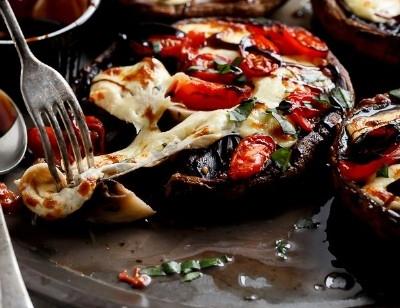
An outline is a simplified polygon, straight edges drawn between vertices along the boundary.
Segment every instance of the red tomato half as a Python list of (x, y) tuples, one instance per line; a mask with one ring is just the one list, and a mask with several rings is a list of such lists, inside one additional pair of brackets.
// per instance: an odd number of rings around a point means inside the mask
[(246, 87), (242, 88), (235, 86), (224, 85), (206, 81), (196, 78), (190, 77), (188, 78), (181, 78), (173, 85), (170, 92), (172, 101), (183, 103), (188, 108), (194, 110), (212, 110), (230, 108), (239, 104), (244, 100), (249, 98), (252, 92), (250, 87)]
[(272, 153), (276, 150), (276, 145), (274, 141), (271, 137), (263, 135), (252, 135), (241, 140), (232, 157), (228, 173), (229, 178), (233, 180), (239, 180), (251, 177), (259, 173), (270, 158)]
[(279, 68), (279, 65), (273, 62), (265, 57), (261, 55), (249, 53), (245, 57), (240, 66), (247, 78), (251, 78), (256, 77), (261, 77), (269, 75), (273, 71)]
[[(86, 116), (85, 119), (89, 129), (90, 136), (94, 149), (94, 154), (100, 154), (104, 153), (105, 141), (105, 130), (103, 124), (100, 120), (93, 116)], [(28, 147), (32, 152), (36, 158), (43, 158), (45, 157), (40, 136), (39, 129), (35, 127), (28, 129)], [(56, 135), (52, 127), (46, 127), (46, 132), (48, 136), (52, 150), (54, 154), (55, 161), (58, 163), (61, 161), (61, 154), (58, 146), (57, 139)], [(70, 162), (74, 162), (72, 145), (68, 142), (67, 145), (68, 155)], [(79, 131), (76, 125), (74, 128), (79, 142), (82, 143)], [(67, 141), (69, 140), (67, 135), (68, 134), (64, 133), (64, 139)], [(83, 148), (82, 149), (82, 155), (84, 155)]]
[(149, 38), (149, 43), (150, 41), (153, 47), (153, 52), (158, 53), (163, 57), (180, 57), (182, 50), (184, 42), (184, 40), (175, 36), (169, 36), (167, 35), (157, 36), (156, 35)]
[(266, 27), (265, 30), (266, 36), (277, 46), (281, 53), (288, 55), (294, 55), (303, 56), (312, 59), (322, 59), (326, 58), (329, 50), (326, 44), (321, 40), (317, 37), (312, 34), (308, 31), (300, 27), (289, 27), (282, 25), (274, 25), (271, 27)]
[(276, 53), (278, 53), (278, 49), (276, 45), (271, 41), (261, 34), (254, 34), (252, 35), (251, 35), (250, 39), (253, 43), (256, 46), (260, 49), (265, 50)]

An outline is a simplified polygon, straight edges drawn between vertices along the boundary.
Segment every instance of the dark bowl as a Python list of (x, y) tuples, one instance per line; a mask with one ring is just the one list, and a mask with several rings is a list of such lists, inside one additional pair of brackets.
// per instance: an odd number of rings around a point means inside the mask
[[(81, 68), (80, 61), (82, 57), (82, 52), (88, 37), (93, 32), (101, 5), (103, 0), (91, 0), (89, 5), (85, 12), (77, 19), (73, 22), (66, 25), (57, 25), (48, 21), (43, 21), (27, 26), (30, 27), (38, 27), (38, 31), (47, 26), (50, 32), (42, 35), (28, 37), (27, 41), (34, 55), (40, 60), (56, 69), (65, 76), (67, 80), (71, 80), (73, 74)], [(0, 41), (0, 65), (2, 69), (0, 76), (0, 87), (4, 89), (16, 98), (16, 103), (21, 105), (21, 101), (19, 91), (19, 84), (20, 66), (18, 57), (12, 40), (4, 39)], [(4, 30), (4, 24), (1, 24), (0, 30)]]

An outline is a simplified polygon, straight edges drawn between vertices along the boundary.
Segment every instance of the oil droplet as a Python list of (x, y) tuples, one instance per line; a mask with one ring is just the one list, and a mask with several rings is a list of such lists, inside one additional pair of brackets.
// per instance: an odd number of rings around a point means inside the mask
[(253, 301), (258, 300), (258, 299), (257, 295), (253, 294), (252, 295), (246, 296), (245, 295), (244, 300), (249, 301)]
[(325, 286), (324, 286), (320, 284), (316, 284), (315, 283), (314, 288), (316, 291), (321, 291), (325, 290)]
[(346, 273), (338, 273), (335, 272), (328, 274), (325, 279), (325, 286), (328, 288), (332, 289), (349, 290), (355, 285), (355, 282), (353, 277)]

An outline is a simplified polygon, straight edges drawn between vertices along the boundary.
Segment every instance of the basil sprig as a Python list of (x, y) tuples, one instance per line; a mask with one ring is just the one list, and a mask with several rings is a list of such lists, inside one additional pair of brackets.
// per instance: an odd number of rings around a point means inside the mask
[(272, 153), (271, 158), (278, 166), (280, 168), (284, 171), (286, 171), (290, 165), (291, 156), (292, 154), (292, 150), (289, 148), (285, 148), (283, 147), (279, 149)]
[(230, 121), (239, 122), (245, 121), (248, 117), (253, 109), (257, 101), (257, 99), (256, 98), (252, 98), (242, 102), (238, 107), (229, 112), (229, 119)]
[(387, 165), (385, 165), (380, 169), (378, 170), (377, 175), (379, 177), (389, 178), (389, 170)]
[(165, 262), (160, 265), (155, 266), (147, 267), (140, 269), (140, 274), (145, 274), (152, 277), (157, 277), (170, 275), (177, 274), (183, 275), (183, 281), (191, 281), (200, 278), (204, 275), (200, 271), (207, 268), (216, 267), (223, 267), (228, 263), (233, 261), (233, 257), (223, 256), (222, 257), (206, 258), (198, 260), (186, 260), (182, 262), (172, 261)]

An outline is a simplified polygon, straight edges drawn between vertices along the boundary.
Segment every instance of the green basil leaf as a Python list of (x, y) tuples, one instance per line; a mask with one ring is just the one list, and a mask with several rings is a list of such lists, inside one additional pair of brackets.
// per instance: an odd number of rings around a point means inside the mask
[(161, 276), (165, 276), (167, 275), (162, 268), (161, 265), (157, 265), (159, 266), (148, 267), (140, 269), (140, 273), (143, 274), (145, 274), (152, 277)]
[(231, 65), (234, 66), (238, 67), (242, 63), (243, 59), (242, 57), (237, 57), (232, 61)]
[(330, 95), (331, 101), (333, 101), (333, 105), (342, 109), (345, 110), (349, 109), (353, 107), (353, 103), (350, 92), (340, 87), (335, 87), (335, 88), (331, 90)]
[(396, 90), (391, 90), (389, 93), (390, 95), (398, 99), (400, 99), (400, 89), (394, 89)]
[(387, 165), (385, 165), (380, 169), (378, 170), (377, 175), (379, 177), (389, 178), (389, 170)]
[(203, 275), (201, 272), (192, 272), (188, 273), (184, 276), (182, 280), (185, 282), (189, 282), (200, 278), (204, 276)]
[(247, 79), (245, 75), (243, 74), (239, 75), (235, 80), (235, 82), (238, 84), (243, 84), (247, 82)]
[(256, 102), (256, 98), (254, 98), (247, 100), (243, 101), (240, 105), (233, 110), (229, 112), (229, 117), (230, 121), (242, 122), (243, 121), (247, 119), (253, 109)]
[(271, 158), (283, 171), (286, 171), (290, 165), (291, 156), (292, 154), (292, 150), (288, 148), (281, 148), (272, 153)]
[(291, 249), (291, 244), (286, 240), (282, 239), (275, 241), (275, 245), (276, 255), (280, 258), (284, 260), (285, 260), (289, 257), (287, 255), (289, 250)]
[(271, 112), (272, 115), (277, 121), (281, 127), (283, 132), (288, 135), (296, 135), (297, 133), (295, 127), (287, 120), (282, 116), (276, 112), (274, 111)]
[(319, 103), (323, 105), (331, 106), (329, 105), (331, 105), (329, 97), (329, 95), (325, 93), (323, 93), (319, 95), (315, 100)]
[(296, 222), (294, 226), (295, 230), (306, 229), (317, 229), (320, 224), (319, 222), (314, 222), (312, 218), (303, 218)]
[(186, 274), (190, 272), (197, 271), (201, 269), (200, 262), (197, 260), (187, 260), (181, 263), (181, 273)]
[(161, 267), (163, 271), (167, 274), (175, 274), (175, 273), (179, 274), (181, 271), (181, 264), (175, 261), (169, 261), (161, 264)]
[(221, 267), (225, 265), (221, 258), (217, 257), (218, 258), (208, 258), (199, 260), (201, 269), (203, 269), (213, 267)]

